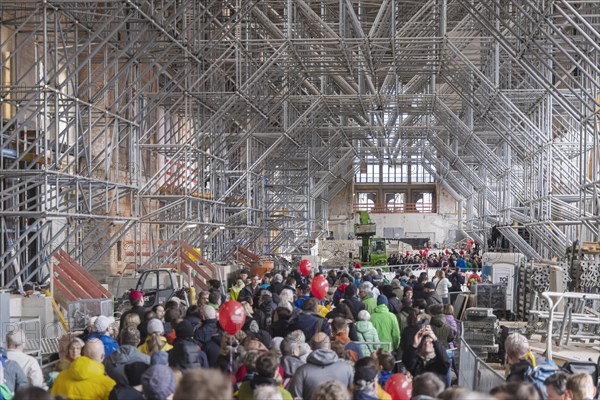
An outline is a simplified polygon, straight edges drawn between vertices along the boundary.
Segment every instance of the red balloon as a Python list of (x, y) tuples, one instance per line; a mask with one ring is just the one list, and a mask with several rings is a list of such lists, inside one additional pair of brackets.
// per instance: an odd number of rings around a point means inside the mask
[(427, 248), (424, 249), (425, 253), (428, 253), (429, 249), (430, 248), (425, 247)]
[(461, 255), (464, 255), (465, 253), (465, 251), (461, 249), (460, 252)]
[(410, 256), (410, 251), (406, 251), (406, 255), (407, 257)]
[(423, 250), (419, 250), (419, 253), (422, 257), (424, 253), (423, 254)]
[(446, 256), (447, 255), (451, 253), (450, 252), (447, 248), (445, 251)]
[(245, 322), (246, 318), (246, 314), (242, 304), (238, 302), (233, 300), (226, 301), (220, 308), (218, 315), (219, 322), (222, 328), (229, 334), (233, 336), (242, 328)]
[(312, 269), (312, 266), (309, 260), (305, 259), (300, 262), (299, 268), (302, 275), (305, 276), (309, 275)]
[(329, 284), (327, 280), (324, 276), (320, 275), (314, 278), (311, 283), (311, 291), (313, 295), (314, 295), (316, 299), (321, 300), (325, 297), (329, 289)]
[(404, 375), (400, 373), (396, 373), (391, 376), (386, 383), (384, 390), (392, 397), (392, 400), (410, 400), (412, 393), (412, 382)]

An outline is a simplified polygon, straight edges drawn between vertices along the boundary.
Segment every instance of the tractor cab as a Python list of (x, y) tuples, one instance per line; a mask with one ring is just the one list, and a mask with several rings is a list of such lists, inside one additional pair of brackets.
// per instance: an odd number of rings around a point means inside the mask
[[(171, 269), (150, 269), (141, 271), (135, 289), (144, 293), (144, 306), (149, 309), (158, 304), (164, 304), (172, 298), (177, 296), (181, 301), (181, 305), (182, 311), (185, 311), (190, 304), (188, 290), (184, 284), (183, 277)], [(126, 291), (117, 305), (118, 315), (128, 310), (131, 306), (128, 296), (130, 291)]]

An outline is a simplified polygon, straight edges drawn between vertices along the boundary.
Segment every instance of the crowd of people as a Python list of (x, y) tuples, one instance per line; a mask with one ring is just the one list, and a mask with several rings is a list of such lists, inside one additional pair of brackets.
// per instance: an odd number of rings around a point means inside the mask
[[(133, 290), (129, 295), (132, 307), (117, 320), (106, 316), (92, 318), (85, 331), (77, 337), (71, 336), (54, 371), (45, 377), (36, 359), (23, 353), (26, 337), (22, 331), (10, 331), (6, 338), (7, 350), (2, 351), (0, 399), (60, 399), (137, 400), (252, 399), (359, 400), (382, 399), (561, 399), (578, 400), (591, 399), (595, 394), (594, 382), (588, 374), (567, 375), (559, 370), (540, 385), (528, 378), (530, 370), (542, 361), (533, 356), (526, 338), (516, 333), (508, 337), (505, 348), (511, 371), (506, 383), (485, 394), (458, 387), (454, 356), (459, 332), (452, 305), (452, 293), (461, 291), (466, 282), (466, 272), (453, 256), (435, 257), (441, 268), (431, 281), (426, 271), (399, 268), (390, 280), (378, 269), (331, 270), (324, 274), (317, 272), (303, 273), (298, 269), (268, 273), (262, 278), (242, 269), (228, 291), (222, 290), (220, 281), (209, 281), (210, 289), (199, 293), (195, 304), (184, 310), (177, 297), (147, 310), (143, 293)], [(223, 304), (230, 299), (240, 302), (244, 314), (243, 325), (231, 335), (223, 329)], [(310, 282), (318, 276), (326, 277), (330, 290), (323, 299), (314, 297)]]

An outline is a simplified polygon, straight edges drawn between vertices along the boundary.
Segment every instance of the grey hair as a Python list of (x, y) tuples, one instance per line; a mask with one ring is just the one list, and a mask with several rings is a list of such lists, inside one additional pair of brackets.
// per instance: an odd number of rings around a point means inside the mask
[(395, 278), (396, 279), (392, 279), (391, 284), (392, 287), (396, 288), (401, 286), (401, 285), (399, 280)]
[(274, 277), (274, 281), (278, 283), (282, 283), (283, 281), (283, 276), (280, 274), (275, 274)]
[(361, 291), (370, 293), (372, 290), (372, 284), (369, 282), (364, 282), (360, 284), (359, 289)]
[(370, 313), (366, 310), (361, 310), (358, 314), (358, 320), (361, 321), (368, 321), (372, 318), (371, 317)]
[(528, 353), (530, 348), (529, 343), (526, 337), (518, 333), (515, 333), (508, 336), (505, 341), (505, 348), (507, 355), (517, 358), (521, 358), (527, 353)]
[(18, 348), (20, 346), (25, 346), (27, 339), (25, 333), (21, 330), (15, 330), (8, 332), (6, 335), (6, 344), (7, 348), (12, 349)]
[(261, 385), (256, 387), (253, 391), (253, 400), (283, 400), (282, 395), (278, 387), (269, 385)]
[(290, 338), (286, 338), (280, 343), (280, 348), (282, 355), (287, 356), (292, 355), (293, 353), (296, 349), (300, 350), (300, 343)]

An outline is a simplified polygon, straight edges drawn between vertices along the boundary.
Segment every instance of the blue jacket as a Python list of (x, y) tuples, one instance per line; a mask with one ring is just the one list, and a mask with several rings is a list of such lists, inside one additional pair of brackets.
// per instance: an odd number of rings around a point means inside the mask
[(293, 327), (292, 331), (297, 329), (302, 330), (308, 343), (311, 337), (312, 338), (317, 331), (318, 324), (322, 325), (319, 331), (324, 333), (328, 336), (331, 336), (331, 330), (328, 321), (324, 318), (314, 313), (310, 312), (301, 312), (291, 324)]
[(92, 339), (98, 339), (103, 342), (105, 353), (105, 357), (106, 357), (119, 348), (119, 346), (115, 340), (111, 337), (108, 335), (103, 334), (95, 332), (95, 333), (90, 334), (88, 337), (88, 341)]

